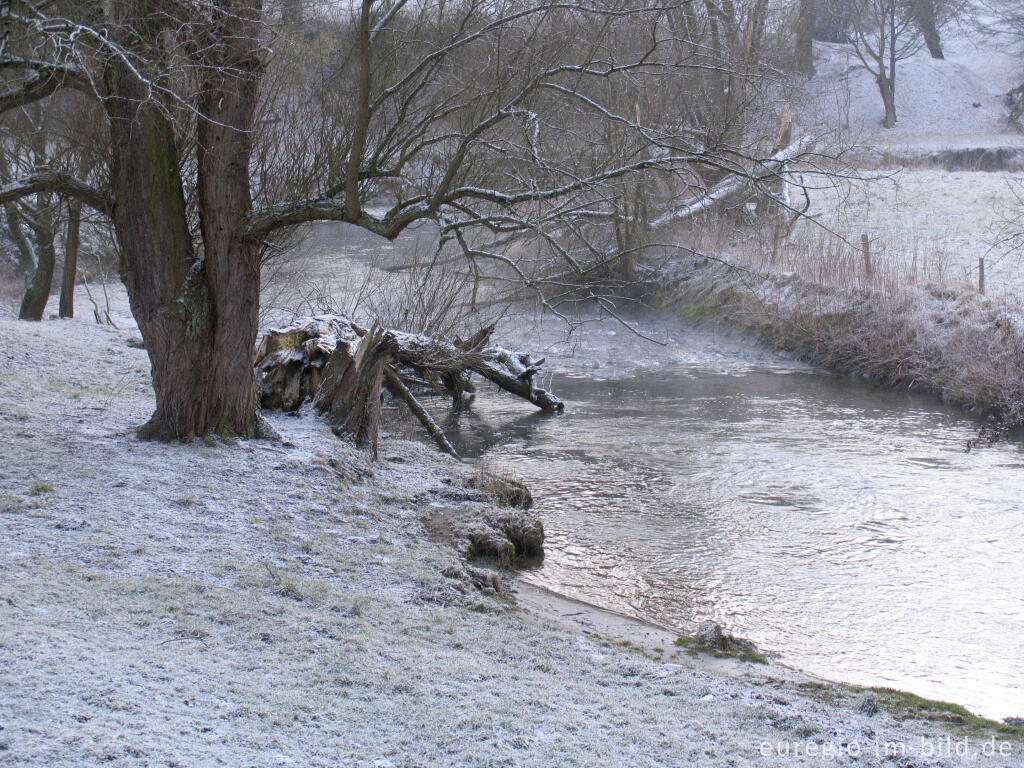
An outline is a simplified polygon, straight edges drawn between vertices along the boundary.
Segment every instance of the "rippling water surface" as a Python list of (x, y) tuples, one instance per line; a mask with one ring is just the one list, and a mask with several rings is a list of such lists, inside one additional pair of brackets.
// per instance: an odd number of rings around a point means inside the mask
[[(569, 343), (558, 321), (509, 324), (495, 335), (503, 342), (547, 355), (554, 390), (568, 402), (565, 415), (544, 415), (518, 399), (482, 388), (473, 409), (447, 427), (462, 451), (528, 480), (548, 533), (544, 564), (526, 577), (554, 590), (636, 616), (688, 629), (708, 617), (782, 655), (785, 662), (826, 677), (860, 684), (892, 686), (959, 703), (990, 717), (1024, 716), (1024, 448), (1015, 441), (965, 453), (979, 424), (931, 397), (890, 392), (859, 380), (829, 375), (765, 350), (746, 340), (661, 319), (634, 318), (636, 328), (662, 344), (643, 341), (614, 322), (593, 323)], [(404, 259), (431, 241), (425, 229), (392, 244), (343, 225), (325, 225), (313, 231), (304, 280), (317, 265), (321, 281), (340, 295), (358, 285), (368, 266)], [(309, 292), (307, 284), (277, 280), (284, 288)]]
[(560, 343), (549, 326), (510, 331), (523, 346), (546, 347), (553, 388), (567, 401), (567, 413), (556, 417), (535, 413), (513, 398), (484, 393), (457, 429), (462, 450), (522, 476), (532, 488), (548, 534), (544, 564), (526, 577), (545, 586), (622, 612), (686, 628), (708, 617), (782, 655), (785, 662), (836, 680), (908, 689), (925, 696), (955, 701), (990, 716), (1024, 715), (1024, 567), (1022, 563), (1024, 452), (1018, 442), (964, 452), (978, 424), (927, 396), (893, 393), (858, 380), (828, 375), (775, 355), (751, 343), (673, 323), (639, 321), (639, 328), (666, 344), (654, 347), (608, 322), (590, 326), (580, 342)]

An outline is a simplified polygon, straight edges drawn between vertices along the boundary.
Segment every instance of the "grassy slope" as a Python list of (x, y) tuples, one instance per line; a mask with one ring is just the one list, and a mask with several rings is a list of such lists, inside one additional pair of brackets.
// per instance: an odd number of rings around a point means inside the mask
[(914, 744), (935, 726), (852, 711), (841, 697), (831, 703), (765, 678), (761, 666), (742, 681), (653, 660), (594, 639), (525, 624), (501, 599), (474, 590), (454, 552), (425, 538), (422, 518), (435, 510), (474, 507), (458, 498), (459, 467), (418, 444), (387, 439), (382, 464), (371, 474), (362, 459), (307, 418), (275, 417), (275, 425), (295, 447), (266, 444), (158, 445), (137, 442), (126, 427), (144, 420), (151, 405), (144, 352), (128, 346), (126, 334), (84, 324), (51, 322), (30, 325), (0, 319), (0, 527), (0, 718), (0, 765), (401, 765), (647, 765), (817, 765), (817, 758), (760, 758), (761, 740), (870, 741), (875, 733)]

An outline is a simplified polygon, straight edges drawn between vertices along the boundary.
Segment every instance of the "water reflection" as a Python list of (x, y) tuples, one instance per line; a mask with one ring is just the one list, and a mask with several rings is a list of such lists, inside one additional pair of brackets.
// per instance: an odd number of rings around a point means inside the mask
[[(483, 385), (473, 409), (446, 426), (462, 452), (513, 470), (529, 482), (546, 523), (548, 556), (530, 577), (553, 589), (619, 610), (683, 627), (711, 617), (768, 648), (781, 651), (788, 662), (828, 677), (865, 684), (890, 685), (957, 702), (990, 716), (1024, 715), (1024, 569), (1020, 565), (1024, 455), (1018, 442), (966, 453), (963, 447), (978, 425), (932, 400), (822, 374), (731, 335), (638, 316), (638, 328), (664, 345), (649, 345), (616, 324), (595, 323), (570, 340), (557, 323), (518, 319), (495, 334), (503, 343), (545, 355), (557, 373), (552, 387), (569, 402), (566, 414), (552, 418)], [(389, 243), (342, 224), (311, 229), (309, 262), (300, 267), (334, 287), (341, 307), (352, 303), (343, 290), (360, 285), (365, 274), (432, 245), (431, 230), (411, 231), (403, 242)]]
[[(455, 435), (461, 451), (517, 472), (531, 484), (548, 533), (547, 558), (529, 578), (553, 589), (632, 614), (683, 627), (711, 617), (766, 647), (781, 651), (788, 662), (826, 676), (866, 684), (892, 685), (963, 704), (992, 716), (1024, 715), (1024, 571), (1018, 563), (1024, 520), (1018, 500), (1024, 483), (1020, 445), (1004, 444), (968, 454), (963, 447), (976, 425), (930, 398), (890, 392), (860, 382), (814, 372), (739, 341), (683, 328), (655, 327), (674, 342), (646, 358), (634, 348), (623, 365), (619, 340), (594, 332), (571, 357), (552, 342), (547, 357), (562, 370), (552, 386), (570, 404), (565, 415), (554, 419), (527, 412), (512, 398), (482, 395)], [(605, 359), (597, 381), (588, 365)]]

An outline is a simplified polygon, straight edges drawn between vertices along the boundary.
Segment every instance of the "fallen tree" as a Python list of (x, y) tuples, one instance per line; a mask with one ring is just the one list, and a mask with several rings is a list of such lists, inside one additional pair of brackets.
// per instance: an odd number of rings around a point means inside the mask
[(650, 226), (655, 229), (671, 223), (684, 221), (748, 194), (762, 185), (782, 180), (788, 164), (796, 160), (814, 146), (814, 139), (810, 137), (803, 137), (774, 153), (769, 159), (760, 163), (750, 172), (728, 176), (703, 194), (687, 200), (682, 204), (651, 221)]
[(337, 432), (351, 435), (358, 446), (370, 449), (376, 458), (382, 386), (404, 401), (441, 449), (457, 458), (456, 450), (415, 394), (421, 391), (450, 397), (455, 408), (461, 408), (477, 391), (470, 374), (477, 374), (546, 411), (559, 412), (565, 407), (558, 397), (535, 383), (544, 360), (489, 344), (494, 325), (483, 328), (470, 339), (453, 341), (390, 329), (361, 327), (345, 316), (322, 315), (302, 319), (285, 328), (271, 330), (263, 337), (255, 357), (261, 407), (293, 412), (310, 400)]

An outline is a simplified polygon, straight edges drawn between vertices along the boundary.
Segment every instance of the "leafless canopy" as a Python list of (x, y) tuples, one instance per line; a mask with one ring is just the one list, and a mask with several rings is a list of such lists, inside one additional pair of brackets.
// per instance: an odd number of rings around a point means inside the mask
[[(731, 175), (750, 176), (777, 149), (753, 117), (764, 111), (757, 83), (765, 73), (761, 53), (771, 26), (767, 0), (638, 4), (630, 0), (378, 0), (310, 4), (301, 24), (291, 6), (283, 16), (256, 0), (7, 0), (0, 13), (0, 113), (8, 114), (72, 90), (97, 104), (107, 132), (106, 158), (84, 174), (67, 167), (26, 167), (0, 188), (0, 205), (43, 191), (79, 201), (113, 220), (132, 307), (153, 360), (160, 430), (179, 436), (226, 428), (250, 434), (254, 404), (251, 363), (259, 296), (259, 254), (275, 235), (315, 219), (348, 222), (390, 239), (423, 218), (437, 222), (443, 243), (455, 248), (475, 271), (486, 262), (545, 301), (578, 289), (627, 253), (649, 208), (671, 207), (675, 198), (691, 199)], [(609, 233), (616, 226), (633, 234), (610, 247)], [(186, 358), (189, 375), (167, 362), (175, 355)]]

